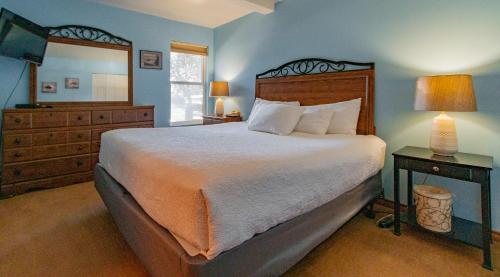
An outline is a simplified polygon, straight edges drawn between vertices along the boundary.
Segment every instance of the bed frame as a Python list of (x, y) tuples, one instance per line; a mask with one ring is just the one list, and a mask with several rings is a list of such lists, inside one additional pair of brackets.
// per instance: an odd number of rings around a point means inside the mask
[[(98, 164), (95, 171), (95, 183), (97, 189), (123, 236), (151, 275), (160, 276), (279, 276), (299, 261), (315, 247), (325, 240), (360, 211), (367, 206), (368, 215), (372, 217), (371, 208), (374, 201), (382, 192), (382, 185), (380, 172), (366, 180), (350, 191), (311, 211), (274, 227), (263, 233), (257, 235), (238, 246), (219, 255), (211, 261), (200, 255), (193, 257), (188, 255), (171, 234), (146, 214), (130, 194)], [(357, 130), (359, 134), (374, 134), (374, 63), (339, 62), (322, 59), (302, 59), (285, 64), (277, 68), (269, 70), (256, 76), (256, 97), (270, 100), (293, 101), (298, 100), (304, 105), (311, 105), (338, 102), (362, 97), (362, 105)]]

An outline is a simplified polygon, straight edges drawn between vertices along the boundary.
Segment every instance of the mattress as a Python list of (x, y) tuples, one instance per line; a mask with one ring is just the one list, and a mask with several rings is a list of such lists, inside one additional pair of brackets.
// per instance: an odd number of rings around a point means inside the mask
[(200, 254), (210, 259), (277, 225), (314, 209), (336, 198), (375, 174), (383, 167), (386, 143), (374, 136), (338, 135), (326, 135), (320, 136), (294, 132), (289, 136), (279, 136), (247, 130), (246, 122), (215, 125), (176, 128), (130, 129), (115, 130), (104, 133), (101, 140), (100, 161), (102, 167), (122, 185), (126, 188), (145, 212), (159, 224), (170, 231), (187, 253), (193, 256)]

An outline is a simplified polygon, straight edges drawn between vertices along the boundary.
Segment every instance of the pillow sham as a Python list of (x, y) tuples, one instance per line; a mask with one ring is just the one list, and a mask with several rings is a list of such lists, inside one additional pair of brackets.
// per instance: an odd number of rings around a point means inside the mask
[(253, 119), (259, 108), (262, 104), (283, 104), (296, 106), (300, 106), (300, 103), (297, 101), (291, 101), (287, 102), (281, 101), (271, 101), (259, 98), (256, 98), (247, 122), (250, 123)]
[(305, 108), (297, 125), (294, 131), (320, 135), (324, 135), (327, 131), (331, 121), (334, 110), (330, 109), (311, 109)]
[(299, 106), (276, 103), (267, 103), (260, 106), (256, 111), (252, 120), (248, 122), (248, 129), (250, 130), (270, 133), (284, 136), (288, 135), (293, 131), (299, 120), (302, 114), (303, 108)]

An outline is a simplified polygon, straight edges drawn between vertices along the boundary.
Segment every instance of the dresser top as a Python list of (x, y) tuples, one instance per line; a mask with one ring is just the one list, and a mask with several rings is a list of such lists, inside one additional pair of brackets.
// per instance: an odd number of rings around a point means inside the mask
[(155, 107), (152, 105), (146, 105), (142, 106), (136, 105), (131, 105), (127, 106), (121, 105), (101, 105), (99, 106), (66, 106), (68, 107), (59, 106), (51, 108), (43, 108), (25, 109), (21, 109), (11, 108), (3, 110), (3, 112), (8, 113), (42, 112), (63, 111), (77, 111), (100, 110), (111, 110), (134, 109), (151, 109)]
[(449, 157), (445, 156), (435, 155), (430, 149), (426, 148), (410, 146), (407, 146), (393, 153), (394, 156), (398, 156), (416, 159), (436, 162), (444, 164), (468, 166), (478, 167), (492, 169), (493, 167), (493, 157), (489, 156), (474, 154), (465, 153), (457, 152), (453, 157)]

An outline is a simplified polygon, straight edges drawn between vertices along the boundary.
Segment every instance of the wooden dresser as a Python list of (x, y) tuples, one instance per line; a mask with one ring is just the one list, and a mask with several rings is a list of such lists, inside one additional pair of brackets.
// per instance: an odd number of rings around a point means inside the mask
[(94, 167), (98, 161), (98, 155), (100, 147), (100, 137), (103, 132), (114, 129), (125, 128), (143, 128), (154, 127), (154, 106), (97, 106), (95, 107), (77, 107), (42, 109), (9, 109), (3, 111), (3, 158), (2, 179), (0, 190), (1, 195), (13, 195), (23, 193), (35, 189), (57, 187), (92, 180)]

